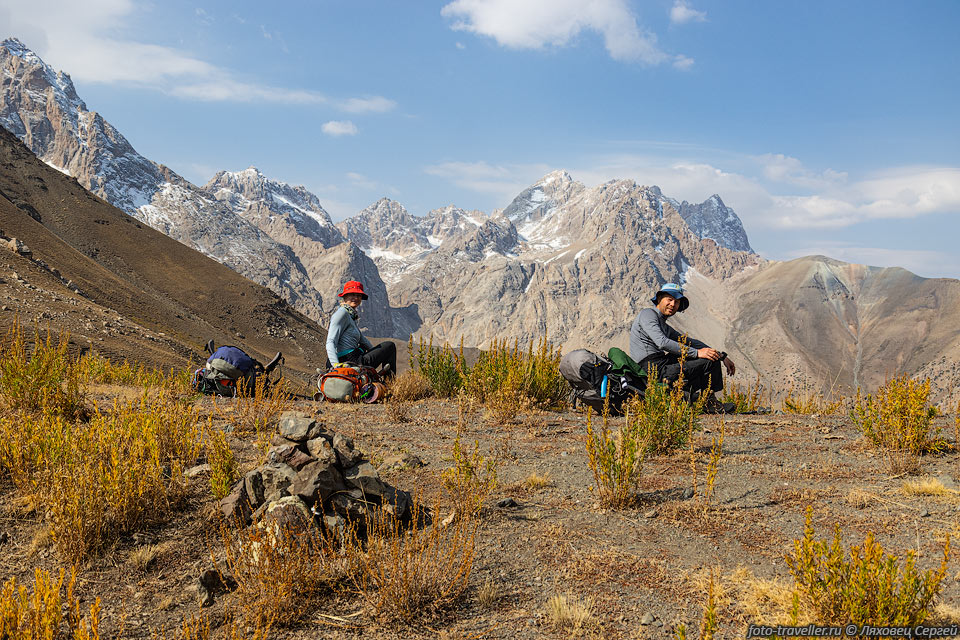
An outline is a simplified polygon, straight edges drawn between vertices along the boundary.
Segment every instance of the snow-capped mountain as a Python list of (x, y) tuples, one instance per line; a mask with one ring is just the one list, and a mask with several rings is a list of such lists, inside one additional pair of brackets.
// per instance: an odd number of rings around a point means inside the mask
[[(741, 221), (734, 210), (725, 205), (719, 195), (715, 194), (701, 204), (692, 204), (685, 201), (679, 202), (672, 198), (663, 197), (663, 200), (671, 205), (683, 218), (693, 233), (702, 238), (711, 238), (723, 246), (738, 251), (754, 252), (751, 248)], [(658, 195), (661, 191), (656, 187), (652, 187)]]
[(279, 225), (289, 228), (290, 232), (320, 243), (326, 248), (342, 243), (344, 238), (334, 225), (327, 211), (323, 209), (318, 198), (301, 185), (295, 186), (269, 179), (254, 166), (239, 172), (220, 171), (202, 188), (218, 200), (225, 203), (236, 213), (251, 222), (276, 239), (276, 234), (287, 232), (275, 228)]
[(252, 280), (274, 290), (307, 315), (317, 318), (322, 316), (322, 302), (303, 268), (291, 251), (226, 206), (171, 170), (140, 155), (126, 139), (99, 114), (88, 110), (67, 74), (55, 71), (17, 39), (6, 39), (0, 45), (0, 124), (15, 134), (44, 162), (73, 177), (87, 189), (141, 221), (225, 264)]

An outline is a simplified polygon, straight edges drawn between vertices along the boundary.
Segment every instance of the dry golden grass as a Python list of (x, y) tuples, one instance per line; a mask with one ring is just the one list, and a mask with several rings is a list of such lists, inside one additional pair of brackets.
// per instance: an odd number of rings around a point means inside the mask
[(877, 500), (876, 496), (860, 488), (853, 488), (845, 496), (845, 501), (850, 505), (858, 509), (863, 509), (868, 507), (875, 503)]
[(540, 491), (551, 485), (553, 481), (549, 470), (541, 475), (535, 471), (533, 471), (523, 480), (523, 486), (526, 490), (534, 492)]
[(145, 572), (153, 567), (161, 557), (177, 546), (175, 542), (169, 541), (160, 544), (143, 546), (136, 549), (131, 553), (128, 559), (128, 564), (134, 569), (141, 572)]
[(556, 630), (572, 634), (597, 625), (597, 620), (593, 611), (593, 601), (589, 598), (581, 599), (576, 596), (568, 594), (559, 594), (550, 598), (545, 605), (544, 614), (546, 622)]
[(770, 624), (790, 624), (793, 593), (793, 587), (785, 582), (758, 578), (748, 569), (740, 567), (727, 577), (729, 588), (746, 621), (756, 624)]
[[(214, 398), (219, 415), (234, 424), (234, 432), (239, 436), (254, 434), (259, 448), (265, 453), (269, 446), (269, 441), (273, 434), (273, 428), (280, 414), (292, 407), (292, 394), (286, 380), (282, 378), (273, 384), (269, 382), (266, 375), (257, 377), (252, 393), (245, 392), (240, 384), (238, 396), (234, 399), (227, 400)], [(225, 411), (224, 403), (230, 406), (231, 411)]]
[(496, 605), (502, 595), (502, 590), (499, 582), (487, 578), (478, 589), (477, 594), (477, 601), (480, 606), (486, 609), (493, 609)]
[(424, 375), (417, 371), (411, 369), (395, 376), (388, 386), (388, 397), (392, 400), (400, 402), (413, 402), (430, 396), (432, 392), (430, 382)]
[[(360, 570), (356, 574), (355, 588), (364, 598), (373, 617), (381, 623), (410, 623), (416, 619), (430, 618), (454, 605), (462, 596), (468, 584), (473, 567), (479, 520), (469, 512), (458, 513), (452, 522), (445, 524), (438, 516), (429, 517), (418, 500), (414, 502), (413, 523), (429, 521), (421, 527), (414, 526), (406, 531), (393, 521), (384, 517), (368, 527), (366, 544), (355, 542), (347, 548)], [(433, 514), (440, 514), (439, 509), (434, 509)]]
[(907, 480), (902, 483), (901, 488), (902, 493), (913, 496), (927, 496), (950, 497), (960, 495), (960, 492), (947, 488), (939, 479), (931, 477), (920, 478)]

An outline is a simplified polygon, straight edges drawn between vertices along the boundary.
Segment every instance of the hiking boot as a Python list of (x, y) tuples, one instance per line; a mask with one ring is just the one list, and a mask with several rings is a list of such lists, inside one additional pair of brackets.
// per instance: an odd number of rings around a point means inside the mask
[(706, 401), (703, 408), (703, 413), (708, 414), (731, 414), (735, 412), (736, 406), (734, 403), (725, 403), (720, 401), (715, 394), (711, 394)]

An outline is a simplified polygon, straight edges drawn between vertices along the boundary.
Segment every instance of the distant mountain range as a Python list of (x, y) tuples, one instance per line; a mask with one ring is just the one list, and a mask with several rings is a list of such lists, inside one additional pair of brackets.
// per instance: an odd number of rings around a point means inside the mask
[[(932, 375), (945, 393), (959, 386), (960, 326), (940, 320), (960, 307), (960, 281), (926, 280), (899, 269), (874, 269), (818, 258), (782, 263), (765, 261), (753, 252), (739, 217), (716, 195), (697, 205), (669, 197), (656, 188), (623, 179), (588, 188), (563, 171), (552, 172), (517, 195), (505, 209), (486, 213), (447, 206), (416, 217), (397, 202), (384, 198), (336, 225), (316, 197), (304, 188), (269, 179), (253, 167), (237, 172), (220, 171), (204, 186), (195, 186), (164, 166), (140, 156), (120, 133), (80, 100), (68, 75), (54, 71), (17, 39), (0, 42), (0, 124), (21, 139), (41, 160), (78, 180), (81, 185), (133, 217), (223, 263), (257, 283), (269, 287), (311, 318), (325, 323), (340, 284), (349, 278), (363, 281), (372, 299), (362, 308), (361, 325), (374, 336), (407, 338), (412, 333), (481, 347), (494, 337), (525, 341), (546, 334), (556, 343), (598, 349), (625, 344), (628, 324), (659, 284), (671, 280), (687, 285), (694, 307), (678, 319), (679, 325), (736, 355), (748, 375), (758, 374), (780, 385), (803, 381), (823, 387), (871, 386), (897, 370)], [(922, 304), (910, 292), (924, 292)]]

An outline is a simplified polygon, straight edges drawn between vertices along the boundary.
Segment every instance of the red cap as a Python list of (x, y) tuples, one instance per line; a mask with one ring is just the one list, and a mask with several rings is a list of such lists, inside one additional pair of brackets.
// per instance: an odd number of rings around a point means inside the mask
[(344, 284), (342, 292), (338, 294), (338, 297), (342, 297), (347, 294), (353, 293), (357, 293), (361, 295), (363, 300), (368, 299), (368, 295), (364, 291), (362, 283), (358, 281), (349, 281)]

